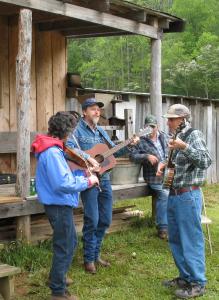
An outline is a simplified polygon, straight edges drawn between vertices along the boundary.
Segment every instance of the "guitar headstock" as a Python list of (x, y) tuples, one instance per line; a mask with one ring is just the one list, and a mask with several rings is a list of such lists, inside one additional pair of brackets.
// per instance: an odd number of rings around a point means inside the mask
[(176, 129), (175, 134), (176, 137), (186, 126), (185, 120), (183, 120)]

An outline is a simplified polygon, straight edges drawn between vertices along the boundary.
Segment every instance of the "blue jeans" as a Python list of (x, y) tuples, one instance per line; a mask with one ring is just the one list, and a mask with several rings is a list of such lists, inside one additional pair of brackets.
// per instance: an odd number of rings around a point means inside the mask
[(49, 276), (50, 282), (50, 287), (53, 295), (63, 295), (66, 290), (66, 274), (68, 271), (72, 262), (74, 251), (77, 244), (77, 237), (75, 227), (73, 221), (73, 211), (72, 207), (68, 206), (48, 205), (44, 205), (46, 214), (52, 227), (53, 231), (53, 254), (52, 265)]
[(156, 196), (156, 225), (159, 230), (167, 230), (167, 206), (169, 190), (163, 189), (162, 184), (152, 184), (148, 183), (149, 186)]
[(100, 182), (101, 192), (97, 187), (93, 187), (85, 191), (81, 192), (81, 198), (83, 203), (84, 209), (84, 217), (83, 236), (84, 258), (84, 263), (92, 262), (96, 261), (100, 255), (100, 250), (102, 241), (106, 231), (110, 225), (112, 220), (112, 202), (113, 204), (112, 195), (112, 190), (110, 180), (103, 180)]
[(202, 200), (201, 190), (190, 190), (192, 191), (175, 196), (169, 196), (168, 203), (168, 226), (169, 242), (173, 257), (179, 272), (179, 277), (191, 283), (197, 283), (203, 286), (206, 284), (205, 269), (205, 251), (204, 238), (202, 230), (201, 222)]

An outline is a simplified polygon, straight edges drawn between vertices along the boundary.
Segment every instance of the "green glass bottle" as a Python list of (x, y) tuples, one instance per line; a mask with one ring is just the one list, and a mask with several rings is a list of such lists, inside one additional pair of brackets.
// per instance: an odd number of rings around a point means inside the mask
[(31, 178), (30, 183), (30, 195), (35, 195), (36, 194), (35, 179), (33, 178)]

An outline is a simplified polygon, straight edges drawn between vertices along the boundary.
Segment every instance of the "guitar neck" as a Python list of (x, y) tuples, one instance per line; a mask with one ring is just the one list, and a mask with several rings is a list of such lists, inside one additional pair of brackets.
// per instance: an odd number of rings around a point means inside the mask
[[(123, 148), (132, 142), (132, 138), (130, 138), (112, 148), (102, 154), (103, 157), (106, 158), (113, 155), (115, 153)], [(148, 128), (147, 128), (141, 131), (138, 135), (140, 137), (144, 135), (147, 136), (151, 134), (152, 130), (150, 127)]]
[[(168, 168), (172, 168), (174, 165), (172, 161), (173, 157), (174, 150), (170, 150), (168, 157), (167, 166)], [(177, 130), (173, 138), (173, 140), (176, 140), (177, 136), (179, 132)]]
[(171, 150), (169, 153), (169, 155), (167, 165), (168, 168), (172, 168), (173, 166), (173, 164), (172, 159), (174, 150)]
[(121, 143), (110, 149), (102, 154), (104, 158), (106, 158), (112, 155), (126, 146), (131, 143), (131, 139), (129, 139)]

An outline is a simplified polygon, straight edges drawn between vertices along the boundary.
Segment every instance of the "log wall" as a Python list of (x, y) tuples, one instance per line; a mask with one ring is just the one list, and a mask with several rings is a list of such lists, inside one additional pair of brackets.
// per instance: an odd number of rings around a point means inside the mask
[[(64, 36), (57, 32), (39, 32), (38, 28), (33, 26), (33, 39), (31, 79), (30, 120), (30, 131), (46, 131), (48, 119), (51, 115), (60, 110), (65, 110), (65, 94), (66, 84), (65, 80), (67, 71), (66, 64), (66, 41)], [(0, 49), (0, 132), (10, 132), (17, 131), (16, 109), (16, 60), (18, 45), (18, 17), (12, 17), (0, 16), (0, 34), (1, 38)], [(15, 173), (16, 169), (16, 158), (15, 154), (0, 154), (0, 173)], [(32, 157), (32, 172), (34, 168), (34, 160)]]

